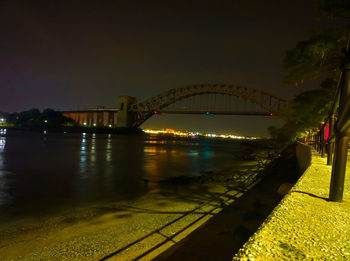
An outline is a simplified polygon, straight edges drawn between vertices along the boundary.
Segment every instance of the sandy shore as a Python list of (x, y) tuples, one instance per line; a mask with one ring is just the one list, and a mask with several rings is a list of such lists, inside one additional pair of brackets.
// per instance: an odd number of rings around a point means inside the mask
[(240, 171), (229, 169), (223, 170), (219, 173), (206, 173), (195, 180), (180, 179), (168, 181), (161, 193), (149, 194), (134, 201), (112, 203), (93, 206), (38, 220), (34, 219), (17, 221), (2, 227), (0, 231), (0, 260), (7, 260), (131, 260), (136, 259), (149, 260), (184, 238), (190, 233), (233, 202), (256, 183), (254, 170), (262, 168), (263, 159), (258, 167), (256, 161), (250, 161), (240, 166)]

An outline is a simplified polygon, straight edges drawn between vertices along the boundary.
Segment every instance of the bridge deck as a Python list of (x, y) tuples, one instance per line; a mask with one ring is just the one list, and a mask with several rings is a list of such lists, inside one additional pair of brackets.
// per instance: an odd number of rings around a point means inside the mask
[(159, 111), (155, 111), (155, 114), (195, 114), (214, 115), (236, 115), (255, 116), (271, 116), (273, 115), (269, 112), (258, 112), (238, 111), (233, 111), (215, 110), (211, 111), (205, 110), (163, 110)]

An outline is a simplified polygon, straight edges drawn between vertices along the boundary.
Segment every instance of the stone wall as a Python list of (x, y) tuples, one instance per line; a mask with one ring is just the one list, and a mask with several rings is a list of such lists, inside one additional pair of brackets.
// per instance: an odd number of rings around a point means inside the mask
[(312, 154), (311, 153), (311, 148), (303, 143), (297, 142), (296, 147), (296, 157), (298, 162), (299, 168), (303, 171), (304, 171), (308, 168), (311, 163)]

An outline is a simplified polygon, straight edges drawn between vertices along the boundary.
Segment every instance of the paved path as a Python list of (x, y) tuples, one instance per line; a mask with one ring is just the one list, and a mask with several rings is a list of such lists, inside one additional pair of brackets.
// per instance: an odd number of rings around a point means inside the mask
[(240, 250), (238, 254), (233, 257), (233, 260), (350, 260), (350, 161), (348, 160), (344, 192), (344, 202), (338, 203), (328, 201), (329, 190), (331, 171), (331, 167), (326, 165), (326, 158), (321, 158), (317, 153), (313, 152), (312, 160), (312, 164), (305, 172), (302, 177), (270, 215), (259, 229)]

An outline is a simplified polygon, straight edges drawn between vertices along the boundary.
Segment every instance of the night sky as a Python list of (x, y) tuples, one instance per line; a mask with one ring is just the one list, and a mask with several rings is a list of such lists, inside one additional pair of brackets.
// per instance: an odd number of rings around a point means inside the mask
[[(289, 98), (311, 86), (300, 88), (284, 86), (280, 83), (283, 76), (282, 61), (286, 50), (292, 48), (298, 40), (305, 39), (315, 22), (313, 10), (317, 1), (305, 0), (288, 1), (284, 0), (256, 1), (114, 1), (27, 1), (5, 0), (0, 3), (0, 111), (12, 112), (25, 110), (35, 107), (40, 109), (49, 108), (60, 110), (94, 108), (98, 106), (116, 107), (118, 95), (130, 95), (142, 100), (172, 88), (202, 83), (223, 83), (240, 85), (262, 90), (283, 98)], [(251, 135), (266, 135), (266, 127), (280, 121), (273, 119), (230, 116), (215, 117), (171, 115), (154, 118), (145, 123), (145, 127), (168, 127), (193, 130), (223, 132)]]

